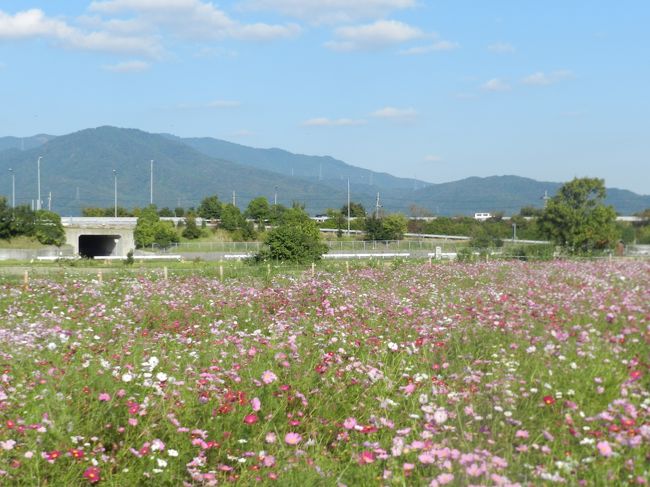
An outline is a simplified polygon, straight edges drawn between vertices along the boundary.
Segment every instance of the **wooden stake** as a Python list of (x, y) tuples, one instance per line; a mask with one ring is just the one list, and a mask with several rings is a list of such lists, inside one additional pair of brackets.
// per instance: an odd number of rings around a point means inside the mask
[(313, 277), (315, 274), (315, 263), (312, 263), (311, 266), (311, 271)]
[(164, 266), (163, 269), (163, 276), (165, 281), (167, 281), (168, 277), (168, 270), (166, 266)]
[(223, 265), (220, 265), (219, 268), (219, 272), (220, 280), (223, 281), (224, 277), (224, 270)]
[(101, 269), (100, 268), (97, 275), (98, 281), (101, 285), (103, 282), (103, 277)]
[(346, 260), (346, 273), (349, 275), (350, 274), (349, 261)]
[(28, 270), (25, 270), (24, 273), (24, 287), (27, 288), (29, 287), (29, 275)]

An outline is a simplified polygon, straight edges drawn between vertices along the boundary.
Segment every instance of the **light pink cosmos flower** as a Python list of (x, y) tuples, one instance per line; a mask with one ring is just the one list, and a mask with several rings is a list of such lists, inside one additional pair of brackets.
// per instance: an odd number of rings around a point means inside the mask
[(259, 398), (256, 397), (251, 400), (251, 406), (253, 410), (253, 411), (257, 412), (260, 411), (261, 407), (261, 402)]
[(98, 397), (99, 401), (101, 401), (106, 402), (111, 400), (111, 396), (107, 393), (105, 392), (101, 392)]
[(292, 432), (290, 432), (285, 435), (285, 442), (289, 445), (296, 445), (302, 441), (302, 437), (298, 433)]
[(605, 457), (609, 457), (613, 455), (613, 451), (610, 445), (607, 441), (601, 441), (596, 444), (598, 450), (601, 455)]
[(262, 375), (262, 381), (266, 384), (270, 384), (276, 381), (278, 379), (277, 378), (276, 374), (269, 370), (266, 370)]
[(436, 481), (438, 482), (438, 485), (445, 485), (451, 483), (454, 479), (454, 475), (450, 473), (444, 473), (442, 474), (441, 474), (436, 477)]
[(277, 438), (276, 434), (273, 432), (268, 432), (265, 437), (265, 442), (271, 444), (276, 442)]
[(344, 423), (343, 424), (344, 428), (350, 430), (350, 429), (354, 429), (357, 424), (357, 422), (355, 418), (350, 417), (350, 418), (345, 419)]

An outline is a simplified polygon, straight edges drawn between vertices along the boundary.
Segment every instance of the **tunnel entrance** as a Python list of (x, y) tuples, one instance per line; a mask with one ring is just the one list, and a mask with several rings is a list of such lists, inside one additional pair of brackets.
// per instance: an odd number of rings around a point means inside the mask
[(81, 235), (79, 238), (79, 255), (86, 258), (94, 258), (98, 256), (108, 256), (115, 255), (115, 251), (118, 243), (121, 237), (118, 235)]

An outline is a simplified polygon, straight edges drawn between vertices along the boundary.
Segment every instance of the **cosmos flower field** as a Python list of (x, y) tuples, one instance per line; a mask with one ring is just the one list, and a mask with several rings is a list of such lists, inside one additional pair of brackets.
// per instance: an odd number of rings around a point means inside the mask
[(428, 265), (410, 264), (352, 269), (350, 273), (306, 273), (265, 282), (225, 281), (201, 277), (106, 277), (103, 283), (80, 278), (33, 280), (29, 288), (3, 281), (0, 299), (0, 485), (283, 485), (641, 485), (650, 483), (650, 262), (602, 262), (502, 263)]

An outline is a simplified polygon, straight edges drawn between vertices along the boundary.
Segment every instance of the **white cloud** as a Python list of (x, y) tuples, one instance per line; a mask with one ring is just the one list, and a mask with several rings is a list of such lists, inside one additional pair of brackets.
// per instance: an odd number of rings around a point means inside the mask
[(511, 86), (505, 81), (498, 78), (492, 78), (482, 85), (483, 89), (488, 91), (495, 92), (503, 92), (511, 90)]
[(207, 104), (208, 108), (236, 108), (242, 105), (241, 104), (241, 103), (237, 101), (231, 100), (216, 100), (209, 103)]
[(524, 84), (541, 86), (553, 84), (563, 80), (569, 79), (573, 77), (573, 72), (566, 70), (560, 70), (549, 73), (537, 72), (532, 74), (524, 78), (522, 81)]
[(363, 125), (367, 122), (362, 119), (351, 119), (347, 118), (331, 119), (323, 117), (314, 118), (307, 120), (302, 123), (302, 126), (311, 127), (324, 127), (347, 126), (356, 126)]
[(327, 23), (331, 24), (352, 22), (364, 19), (374, 19), (383, 17), (393, 11), (411, 8), (416, 6), (416, 0), (244, 0), (241, 5), (244, 9), (274, 11), (284, 15), (317, 23)]
[(497, 53), (503, 54), (510, 53), (514, 53), (516, 49), (514, 46), (509, 43), (503, 42), (496, 42), (487, 46), (487, 49), (492, 52)]
[(355, 26), (349, 26), (337, 28), (334, 33), (337, 40), (328, 42), (325, 44), (327, 48), (340, 51), (369, 50), (385, 48), (394, 45), (424, 37), (426, 35), (419, 29), (398, 21), (390, 20), (381, 20), (370, 24)]
[(301, 32), (301, 28), (295, 24), (274, 25), (262, 23), (244, 24), (233, 19), (210, 2), (204, 2), (200, 0), (103, 0), (92, 2), (89, 8), (95, 12), (107, 14), (120, 14), (126, 12), (135, 13), (143, 21), (151, 25), (169, 30), (179, 37), (203, 40), (229, 38), (245, 40), (258, 40), (262, 41), (295, 37)]
[(412, 47), (401, 51), (400, 54), (405, 55), (418, 55), (425, 54), (437, 51), (447, 51), (454, 50), (460, 47), (458, 43), (444, 40), (440, 40), (428, 45)]
[(13, 15), (0, 11), (0, 39), (16, 39), (49, 38), (59, 42), (66, 47), (87, 50), (127, 53), (137, 53), (155, 57), (161, 53), (161, 48), (156, 40), (150, 37), (117, 35), (104, 31), (85, 32), (71, 25), (60, 19), (47, 17), (41, 9), (31, 9), (19, 12)]
[(103, 69), (113, 72), (119, 73), (140, 72), (148, 70), (152, 66), (148, 63), (143, 61), (137, 60), (131, 60), (111, 65), (107, 65), (103, 66)]
[(443, 158), (441, 156), (435, 155), (428, 155), (424, 157), (425, 162), (435, 163), (439, 163), (443, 162)]
[(376, 118), (389, 119), (404, 121), (412, 120), (417, 117), (418, 114), (416, 110), (412, 108), (407, 108), (403, 109), (392, 107), (384, 107), (384, 108), (377, 110), (370, 115)]

